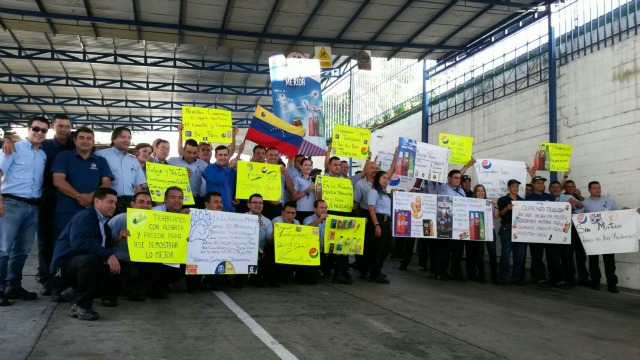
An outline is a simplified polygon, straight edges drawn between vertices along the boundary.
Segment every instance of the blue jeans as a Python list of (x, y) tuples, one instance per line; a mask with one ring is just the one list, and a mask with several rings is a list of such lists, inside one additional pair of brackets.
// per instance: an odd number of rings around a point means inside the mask
[(506, 224), (501, 226), (500, 230), (501, 250), (500, 266), (499, 277), (500, 281), (506, 281), (509, 273), (510, 265), (510, 256), (513, 252), (513, 269), (512, 280), (517, 281), (521, 281), (524, 279), (523, 275), (523, 264), (525, 253), (526, 243), (517, 243), (519, 242), (512, 243), (511, 238), (512, 229), (511, 228), (511, 224)]
[(0, 218), (0, 291), (4, 291), (8, 288), (16, 288), (21, 286), (22, 274), (24, 265), (35, 239), (35, 235), (38, 224), (38, 207), (19, 201), (7, 198), (3, 198), (4, 210), (4, 216)]

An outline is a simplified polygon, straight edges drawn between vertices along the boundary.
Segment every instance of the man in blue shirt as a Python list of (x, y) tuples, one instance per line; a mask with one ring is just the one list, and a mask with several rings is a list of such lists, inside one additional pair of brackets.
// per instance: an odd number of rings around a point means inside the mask
[(202, 160), (198, 158), (198, 143), (192, 139), (188, 139), (184, 144), (182, 157), (172, 157), (167, 160), (168, 164), (186, 168), (189, 176), (189, 181), (192, 193), (194, 197), (195, 205), (192, 206), (199, 209), (204, 208), (204, 194), (201, 192), (202, 188), (203, 174), (207, 164)]
[[(57, 114), (52, 118), (51, 127), (54, 131), (54, 135), (53, 139), (47, 139), (42, 143), (41, 148), (47, 156), (47, 160), (44, 170), (42, 193), (39, 212), (38, 239), (38, 253), (39, 261), (37, 279), (43, 286), (42, 295), (50, 295), (52, 287), (52, 278), (49, 272), (49, 267), (52, 255), (55, 240), (54, 227), (54, 221), (56, 205), (56, 191), (50, 169), (55, 159), (60, 152), (67, 151), (74, 149), (74, 143), (71, 137), (71, 122), (68, 116), (64, 114)], [(15, 151), (15, 145), (10, 139), (3, 146), (3, 151), (5, 155), (9, 155)]]
[[(273, 270), (269, 261), (273, 256), (273, 254), (268, 254), (269, 251), (273, 252), (273, 245), (272, 241), (273, 233), (273, 226), (271, 221), (262, 213), (264, 205), (264, 200), (260, 194), (252, 194), (249, 198), (247, 203), (249, 210), (248, 214), (258, 216), (259, 226), (259, 242), (258, 265), (258, 275), (251, 275), (251, 282), (258, 287), (264, 287), (269, 277), (270, 272)], [(272, 281), (272, 285), (276, 285), (276, 283)]]
[[(71, 218), (78, 212), (91, 205), (94, 192), (101, 187), (111, 187), (112, 174), (109, 165), (105, 159), (94, 154), (93, 150), (95, 143), (93, 130), (84, 126), (77, 129), (75, 135), (75, 150), (61, 152), (57, 157), (51, 168), (54, 184), (57, 189), (57, 196), (55, 216), (55, 238), (57, 238)], [(46, 262), (50, 264), (50, 259)]]
[[(292, 278), (294, 267), (289, 265), (278, 264), (275, 260), (275, 253), (274, 234), (272, 231), (270, 238), (268, 239), (266, 252), (267, 254), (269, 265), (269, 285), (274, 286), (280, 286), (280, 284), (288, 284)], [(299, 225), (299, 221), (295, 219), (296, 215), (296, 202), (288, 202), (283, 205), (283, 209), (280, 216), (272, 219), (272, 223), (275, 229), (275, 223), (280, 223), (295, 224)]]
[[(587, 213), (619, 210), (623, 209), (614, 199), (601, 195), (601, 186), (599, 182), (595, 181), (591, 181), (588, 185), (588, 190), (591, 196), (587, 198), (582, 202), (584, 206), (584, 212)], [(616, 269), (615, 262), (615, 254), (602, 254), (607, 282), (608, 291), (612, 293), (619, 293), (617, 287), (618, 279), (615, 273)], [(599, 255), (589, 255), (589, 271), (591, 279), (591, 288), (595, 290), (600, 290), (601, 273), (599, 265)]]
[(41, 197), (44, 171), (47, 156), (41, 148), (49, 128), (49, 121), (42, 117), (33, 117), (28, 122), (28, 133), (27, 138), (14, 144), (17, 150), (10, 155), (0, 154), (0, 302), (0, 306), (10, 305), (8, 299), (32, 300), (37, 298), (37, 294), (24, 289), (21, 285), (23, 267), (33, 244), (38, 221), (38, 207)]
[[(567, 287), (572, 287), (576, 285), (576, 269), (574, 259), (574, 254), (573, 247), (570, 242), (569, 244), (553, 244), (551, 248), (555, 252), (554, 256), (558, 258), (561, 262), (563, 279)], [(562, 192), (562, 187), (560, 181), (552, 181), (549, 186), (549, 192), (556, 202), (568, 202), (571, 206), (571, 213), (574, 214), (582, 212), (583, 204), (573, 196)]]
[(116, 212), (118, 214), (126, 211), (127, 206), (131, 203), (134, 194), (142, 190), (143, 185), (146, 185), (146, 178), (142, 169), (136, 157), (127, 152), (131, 143), (131, 134), (130, 130), (124, 127), (117, 127), (112, 133), (111, 139), (112, 143), (110, 148), (101, 150), (95, 152), (96, 155), (103, 157), (107, 160), (114, 178), (112, 182), (112, 187), (118, 194), (118, 202)]
[[(328, 214), (326, 201), (320, 200), (316, 200), (314, 204), (314, 214), (307, 217), (302, 221), (304, 225), (314, 226), (319, 228), (319, 238), (321, 257), (321, 263), (320, 267), (322, 272), (322, 277), (329, 280), (331, 270), (329, 265), (328, 254), (324, 254), (324, 239), (326, 220)], [(318, 282), (318, 278), (317, 270), (312, 267), (311, 271), (303, 271), (303, 274), (306, 275), (304, 280), (310, 280), (314, 283)]]
[(221, 145), (215, 148), (215, 154), (216, 162), (207, 166), (204, 173), (204, 178), (207, 185), (207, 192), (217, 192), (221, 194), (223, 199), (223, 211), (234, 212), (238, 202), (235, 198), (236, 180), (236, 167), (237, 163), (235, 161), (229, 162), (229, 150), (225, 145)]
[[(445, 281), (452, 279), (456, 281), (465, 281), (462, 271), (461, 262), (464, 250), (464, 242), (459, 240), (453, 240), (449, 238), (438, 239), (437, 252), (437, 258), (436, 275), (438, 279)], [(467, 197), (461, 185), (461, 181), (462, 175), (460, 170), (451, 170), (448, 174), (447, 183), (443, 184), (433, 184), (437, 189), (437, 195)], [(447, 272), (450, 268), (451, 273)]]
[(99, 188), (94, 194), (92, 205), (76, 214), (67, 225), (56, 242), (50, 271), (59, 279), (60, 283), (72, 288), (71, 294), (72, 305), (69, 311), (69, 316), (83, 320), (96, 320), (100, 317), (92, 308), (93, 299), (102, 293), (102, 305), (108, 307), (117, 306), (116, 298), (118, 292), (117, 281), (120, 270), (120, 263), (110, 248), (112, 237), (107, 222), (115, 211), (117, 200), (117, 194), (112, 188)]

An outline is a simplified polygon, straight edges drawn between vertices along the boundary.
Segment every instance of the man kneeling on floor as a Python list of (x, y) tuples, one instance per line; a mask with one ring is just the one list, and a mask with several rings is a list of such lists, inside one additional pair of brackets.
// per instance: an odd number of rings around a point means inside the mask
[(117, 197), (116, 191), (110, 188), (99, 188), (94, 194), (92, 206), (77, 213), (67, 225), (56, 242), (50, 271), (62, 285), (71, 287), (63, 292), (63, 297), (68, 297), (72, 303), (69, 315), (82, 320), (95, 320), (99, 318), (99, 314), (92, 309), (93, 299), (101, 294), (103, 306), (112, 307), (117, 305), (116, 298), (118, 291), (117, 281), (120, 270), (120, 263), (109, 248), (112, 239), (111, 232), (106, 224), (116, 209)]

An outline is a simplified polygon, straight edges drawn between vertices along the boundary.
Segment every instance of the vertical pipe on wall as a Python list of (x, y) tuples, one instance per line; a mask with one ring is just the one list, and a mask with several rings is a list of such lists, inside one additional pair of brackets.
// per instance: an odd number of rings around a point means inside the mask
[[(549, 102), (548, 100), (549, 108), (549, 142), (553, 143), (557, 143), (557, 90), (556, 67), (556, 40), (553, 19), (552, 4), (548, 5), (548, 27), (549, 71)], [(550, 172), (550, 181), (554, 181), (557, 180), (557, 172)]]
[(423, 59), (422, 84), (422, 142), (427, 143), (429, 142), (429, 99), (427, 89), (427, 82), (428, 78), (427, 73), (426, 59)]

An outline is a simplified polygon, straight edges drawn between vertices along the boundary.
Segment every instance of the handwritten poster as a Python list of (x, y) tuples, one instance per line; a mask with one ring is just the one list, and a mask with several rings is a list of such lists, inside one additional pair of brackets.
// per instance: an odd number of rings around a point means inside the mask
[(403, 176), (410, 176), (431, 181), (443, 183), (447, 181), (448, 168), (450, 153), (449, 149), (425, 143), (402, 137), (399, 137), (399, 155), (396, 167), (396, 172)]
[[(396, 170), (396, 171), (389, 179), (387, 187), (387, 192), (391, 193), (393, 189), (408, 191), (414, 186), (416, 179), (412, 177), (408, 176), (404, 176), (400, 175), (400, 172)], [(380, 151), (376, 157), (375, 160), (378, 165), (379, 170), (386, 171), (391, 167), (393, 161), (394, 153), (390, 152)]]
[(520, 201), (513, 201), (512, 222), (512, 242), (556, 244), (571, 245), (571, 205), (566, 202), (548, 202)]
[(341, 157), (343, 156), (352, 158), (367, 159), (369, 154), (369, 150), (371, 131), (367, 129), (335, 124), (334, 129), (332, 143), (332, 155)]
[(228, 275), (233, 274), (256, 274), (258, 270), (257, 266), (258, 254), (259, 230), (258, 217), (254, 215), (195, 209), (191, 209), (190, 213), (191, 219), (191, 229), (189, 237), (186, 266), (186, 272), (191, 275), (206, 274)]
[(261, 194), (264, 200), (269, 201), (276, 201), (280, 200), (282, 190), (281, 171), (280, 165), (276, 165), (263, 163), (239, 161), (237, 165), (237, 175), (236, 198), (241, 199), (248, 199), (251, 195), (256, 193)]
[(610, 211), (593, 213), (576, 214), (572, 216), (573, 223), (579, 236), (587, 255), (592, 255), (639, 252), (638, 242), (640, 231), (640, 215), (635, 208), (626, 210)]
[(232, 118), (231, 111), (209, 108), (186, 106), (182, 106), (182, 121), (183, 127), (182, 134), (183, 140), (193, 139), (199, 142), (232, 143)]
[(186, 264), (187, 240), (190, 230), (190, 220), (188, 214), (182, 214), (148, 210), (128, 208), (127, 211), (127, 228), (130, 233), (128, 240), (128, 248), (130, 255), (131, 261), (141, 262)]
[(329, 215), (326, 220), (326, 224), (324, 244), (324, 254), (353, 255), (362, 255), (364, 250), (365, 232), (366, 219), (364, 218), (339, 216)]
[(393, 200), (393, 235), (399, 237), (434, 238), (439, 238), (460, 240), (493, 241), (493, 207), (490, 200), (451, 196), (444, 196), (429, 194), (405, 192), (395, 192)]
[(495, 199), (504, 196), (509, 193), (507, 184), (510, 179), (514, 179), (521, 182), (518, 193), (523, 199), (525, 195), (525, 187), (527, 176), (525, 162), (491, 159), (477, 159), (475, 167), (478, 183), (484, 185), (486, 189), (488, 198)]
[(274, 230), (275, 262), (281, 264), (301, 265), (310, 266), (320, 266), (320, 253), (319, 230), (317, 227), (302, 225), (279, 223), (274, 223)]
[(191, 205), (195, 204), (194, 199), (190, 185), (187, 169), (183, 167), (156, 163), (152, 162), (148, 162), (146, 165), (146, 172), (147, 182), (152, 201), (159, 202), (164, 202), (164, 196), (166, 189), (172, 186), (177, 186), (181, 188), (183, 192), (184, 200), (184, 205)]
[(534, 167), (539, 170), (556, 171), (564, 172), (569, 171), (573, 146), (567, 144), (549, 143), (540, 143), (534, 158)]
[(449, 162), (452, 164), (459, 164), (466, 165), (470, 161), (472, 157), (473, 137), (441, 133), (439, 136), (439, 146), (451, 149), (451, 152)]
[(340, 178), (328, 176), (317, 176), (316, 181), (316, 189), (320, 183), (322, 189), (321, 194), (316, 193), (316, 196), (321, 195), (321, 197), (327, 204), (328, 210), (332, 211), (347, 212), (351, 212), (353, 207), (353, 188), (350, 179)]

